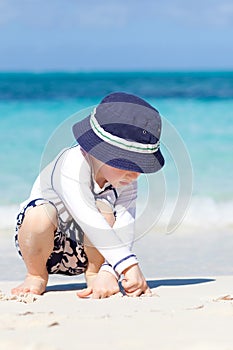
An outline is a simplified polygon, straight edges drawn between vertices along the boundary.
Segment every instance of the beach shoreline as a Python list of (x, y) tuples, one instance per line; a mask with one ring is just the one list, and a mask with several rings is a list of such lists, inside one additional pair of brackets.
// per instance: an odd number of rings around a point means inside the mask
[[(133, 71), (137, 58), (133, 57), (132, 70), (108, 71), (103, 61), (104, 71), (91, 71), (3, 72), (0, 76), (1, 197), (0, 202), (0, 350), (61, 350), (69, 348), (75, 349), (128, 350), (233, 350), (232, 326), (233, 308), (233, 225), (232, 148), (233, 72), (208, 70), (215, 64), (209, 60), (206, 70), (186, 71), (190, 54), (186, 52), (192, 41), (189, 34), (184, 47), (178, 34), (178, 48), (184, 48), (184, 62), (180, 61), (181, 71), (166, 70), (166, 58), (163, 71), (155, 71), (146, 64), (148, 71)], [(25, 276), (25, 267), (14, 246), (14, 227), (20, 203), (29, 197), (32, 185), (41, 169), (63, 149), (75, 143), (71, 127), (89, 114), (101, 99), (116, 88), (120, 91), (131, 92), (144, 98), (159, 111), (163, 120), (161, 146), (166, 162), (162, 172), (139, 177), (138, 190), (137, 217), (141, 218), (139, 227), (133, 249), (139, 261), (140, 266), (153, 293), (152, 297), (133, 298), (114, 296), (105, 300), (79, 299), (76, 295), (76, 290), (85, 287), (84, 277), (50, 276), (46, 294), (36, 297), (28, 295), (15, 298), (10, 295), (11, 288), (21, 283)], [(191, 17), (191, 29), (198, 39), (198, 48), (203, 48), (209, 32), (223, 34), (224, 22), (230, 22), (221, 2), (221, 7), (212, 6), (212, 12), (204, 6), (198, 23), (207, 25), (202, 41), (193, 29), (195, 24)], [(135, 2), (133, 11), (125, 12), (122, 6), (119, 13), (110, 3), (103, 9), (110, 17), (100, 23), (106, 38), (106, 25), (111, 29), (111, 9), (116, 12), (116, 22), (123, 13), (113, 36), (124, 27), (130, 14), (139, 29), (143, 13), (137, 14), (137, 6)], [(7, 10), (5, 23), (14, 26), (9, 30), (32, 27), (33, 39), (40, 49), (40, 40), (34, 40), (39, 27), (34, 26), (37, 21), (28, 20), (35, 14), (35, 6), (27, 7), (27, 18), (22, 27), (18, 21), (17, 8), (14, 4), (13, 15)], [(187, 25), (189, 12), (183, 9), (179, 19), (179, 5), (174, 17), (167, 11), (158, 13), (159, 21), (153, 21), (163, 29), (163, 12), (170, 23), (165, 32), (180, 25), (179, 34), (183, 31), (182, 13)], [(96, 27), (102, 11), (85, 11), (82, 5), (79, 15)], [(59, 35), (60, 6), (55, 6), (51, 24), (47, 25), (47, 15), (40, 25), (50, 30), (54, 18)], [(20, 50), (18, 55), (7, 55), (8, 68), (15, 56), (20, 64), (20, 52), (33, 55), (33, 50)], [(91, 47), (88, 63), (100, 50), (99, 38)], [(147, 29), (153, 32), (152, 20), (144, 19), (147, 26), (141, 37), (145, 44)], [(203, 55), (199, 51), (194, 60), (197, 70)], [(192, 172), (187, 168), (184, 156), (187, 150)], [(62, 39), (66, 34), (64, 18), (62, 20)], [(222, 52), (216, 58), (224, 68)], [(10, 42), (4, 35), (4, 40), (9, 54)], [(170, 232), (169, 228), (174, 228), (182, 219), (182, 224), (174, 231)], [(120, 35), (121, 44), (127, 56), (127, 50)], [(81, 34), (82, 46), (88, 41)], [(54, 69), (54, 54), (49, 69)], [(39, 59), (43, 58), (40, 52), (34, 50)], [(25, 67), (30, 70), (27, 61), (23, 60)], [(81, 31), (86, 27), (81, 19)], [(73, 34), (76, 27), (69, 24)], [(118, 40), (111, 40), (115, 47)], [(158, 52), (160, 45), (153, 45)], [(214, 32), (214, 24), (220, 24)], [(67, 48), (61, 42), (60, 49)], [(143, 54), (147, 59), (154, 56)], [(171, 54), (172, 61), (177, 60)], [(155, 223), (155, 229), (149, 229)], [(94, 21), (90, 20), (94, 13)]]
[[(233, 259), (232, 255), (233, 247), (232, 232), (231, 228), (222, 230), (215, 229), (211, 230), (201, 230), (201, 229), (190, 231), (186, 230), (182, 225), (178, 230), (170, 234), (166, 234), (159, 232), (155, 228), (134, 242), (133, 250), (138, 258), (142, 271), (147, 279), (151, 277), (162, 278), (169, 278), (175, 276), (179, 277), (210, 276), (208, 277), (233, 275)], [(26, 271), (23, 261), (19, 256), (14, 245), (14, 228), (6, 230), (0, 230), (0, 256), (4, 257), (0, 264), (0, 271), (1, 281), (23, 280)], [(60, 280), (64, 279), (69, 281), (69, 277), (56, 275), (51, 277), (52, 280)], [(78, 280), (83, 276), (77, 276)]]

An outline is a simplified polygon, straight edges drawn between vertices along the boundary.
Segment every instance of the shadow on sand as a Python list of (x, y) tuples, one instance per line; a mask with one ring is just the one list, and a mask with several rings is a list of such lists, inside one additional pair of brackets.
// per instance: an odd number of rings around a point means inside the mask
[(188, 285), (199, 284), (204, 283), (211, 282), (215, 281), (215, 279), (199, 278), (180, 278), (176, 279), (170, 279), (152, 280), (147, 280), (148, 286), (151, 288), (156, 288), (162, 286), (183, 286)]
[[(151, 280), (147, 280), (148, 286), (151, 288), (156, 288), (162, 286), (181, 286), (197, 284), (212, 282), (216, 280), (214, 279), (200, 278), (180, 278), (176, 279), (171, 279)], [(67, 291), (80, 290), (84, 288), (86, 288), (86, 283), (70, 283), (65, 284), (59, 284), (48, 286), (47, 285), (46, 292)]]

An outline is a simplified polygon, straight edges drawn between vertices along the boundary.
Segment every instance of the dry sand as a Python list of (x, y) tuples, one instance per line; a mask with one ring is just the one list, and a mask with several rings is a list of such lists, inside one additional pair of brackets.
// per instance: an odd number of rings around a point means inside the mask
[(168, 236), (156, 234), (148, 235), (136, 243), (136, 252), (148, 282), (154, 294), (152, 297), (129, 298), (125, 296), (100, 300), (86, 299), (79, 299), (76, 295), (76, 290), (84, 287), (83, 277), (72, 278), (59, 276), (51, 276), (45, 295), (34, 298), (29, 296), (11, 300), (10, 293), (11, 288), (21, 282), (25, 272), (24, 266), (18, 257), (12, 243), (10, 232), (2, 232), (0, 236), (0, 273), (1, 277), (0, 288), (2, 292), (0, 304), (0, 350), (47, 350), (86, 349), (117, 350), (121, 349), (134, 350), (154, 349), (163, 350), (233, 350), (233, 334), (232, 330), (233, 318), (233, 250), (232, 230), (224, 232), (213, 232), (177, 233)]
[(233, 348), (233, 335), (232, 331), (233, 317), (233, 277), (226, 277), (212, 278), (200, 277), (186, 278), (150, 279), (148, 283), (152, 289), (154, 295), (150, 297), (131, 298), (117, 296), (102, 300), (80, 299), (76, 296), (75, 290), (82, 288), (84, 284), (71, 279), (67, 284), (67, 279), (55, 284), (50, 283), (45, 294), (34, 299), (30, 296), (14, 300), (3, 300), (10, 299), (10, 289), (17, 282), (1, 282), (0, 287), (3, 295), (0, 304), (0, 350), (40, 350), (87, 349), (157, 349), (161, 350), (182, 349), (224, 350)]

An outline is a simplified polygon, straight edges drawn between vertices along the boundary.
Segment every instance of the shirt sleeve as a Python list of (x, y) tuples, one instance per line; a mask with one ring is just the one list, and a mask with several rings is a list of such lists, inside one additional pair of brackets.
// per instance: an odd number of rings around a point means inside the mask
[(73, 159), (70, 155), (64, 155), (58, 159), (55, 165), (52, 176), (52, 185), (53, 189), (61, 199), (71, 215), (81, 227), (91, 242), (100, 252), (112, 267), (119, 275), (128, 267), (138, 262), (137, 261), (136, 256), (132, 253), (127, 245), (119, 238), (115, 229), (111, 227), (97, 209), (95, 203), (95, 199), (90, 187), (90, 177), (91, 179), (90, 169), (87, 165), (85, 159), (83, 158), (81, 163), (77, 164), (77, 159)]
[(135, 237), (135, 221), (136, 211), (137, 189), (137, 181), (133, 181), (132, 183), (122, 189), (122, 191), (116, 201), (115, 206), (115, 213), (116, 219), (115, 223), (113, 227), (121, 241), (128, 246), (130, 250), (132, 249)]
[[(129, 249), (131, 252), (135, 236), (135, 220), (136, 210), (137, 188), (137, 182), (133, 181), (129, 186), (122, 188), (117, 199), (116, 200), (114, 207), (116, 220), (113, 228), (120, 239)], [(111, 265), (108, 261), (105, 261), (101, 267), (101, 270), (107, 271), (113, 274), (116, 278), (120, 278), (113, 269)]]

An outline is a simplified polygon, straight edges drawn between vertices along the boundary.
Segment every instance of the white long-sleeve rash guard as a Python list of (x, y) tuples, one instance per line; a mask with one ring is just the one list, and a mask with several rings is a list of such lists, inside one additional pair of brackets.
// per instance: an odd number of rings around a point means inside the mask
[[(73, 218), (76, 221), (91, 242), (100, 252), (106, 260), (101, 269), (120, 275), (127, 267), (137, 263), (136, 257), (131, 251), (134, 235), (134, 226), (136, 206), (137, 188), (137, 182), (135, 181), (128, 185), (118, 188), (112, 188), (108, 182), (101, 189), (94, 180), (91, 168), (89, 164), (81, 151), (80, 146), (77, 146), (64, 150), (40, 173), (34, 184), (29, 199), (23, 205), (30, 200), (38, 198), (43, 198), (49, 200), (56, 206), (59, 218), (64, 222), (68, 224)], [(96, 207), (96, 199), (108, 201), (115, 213), (116, 220), (112, 229)]]

